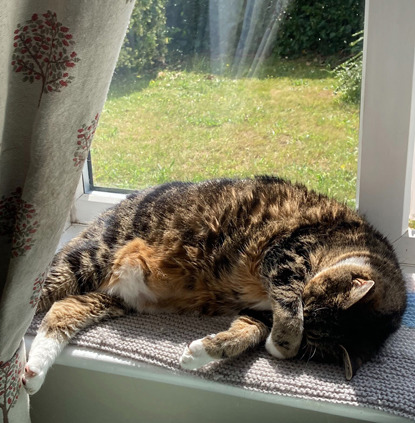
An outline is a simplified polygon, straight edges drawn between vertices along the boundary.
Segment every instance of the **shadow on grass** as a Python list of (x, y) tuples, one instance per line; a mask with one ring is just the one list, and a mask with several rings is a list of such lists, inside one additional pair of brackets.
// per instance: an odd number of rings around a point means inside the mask
[(333, 78), (332, 68), (328, 62), (320, 63), (317, 59), (309, 58), (300, 58), (295, 60), (291, 59), (268, 60), (264, 62), (257, 76), (258, 79), (269, 78), (276, 78), (280, 77), (298, 79), (320, 79)]
[[(210, 60), (205, 57), (195, 56), (182, 60), (145, 74), (138, 77), (135, 73), (115, 73), (112, 80), (108, 96), (109, 99), (119, 98), (132, 93), (141, 91), (147, 88), (152, 80), (156, 78), (159, 72), (168, 71), (174, 71), (178, 72), (182, 71), (199, 73), (208, 75), (215, 74), (211, 69)], [(274, 78), (292, 78), (293, 80), (310, 79), (319, 79), (334, 78), (329, 63), (321, 63), (312, 59), (301, 58), (294, 60), (270, 58), (263, 63), (260, 70), (253, 78), (259, 79)], [(236, 79), (236, 71), (229, 66), (220, 76), (221, 78), (232, 79)], [(245, 78), (249, 71), (248, 67), (246, 70), (240, 72), (240, 78)]]
[(108, 95), (108, 99), (114, 99), (122, 97), (130, 94), (134, 92), (138, 92), (143, 90), (147, 88), (152, 80), (157, 77), (157, 73), (149, 74), (142, 77), (138, 77), (135, 73), (114, 73), (109, 90)]
[[(249, 57), (245, 59), (245, 65), (239, 66), (226, 63), (222, 60), (222, 66), (219, 65), (220, 60), (216, 58), (211, 60), (209, 57), (199, 55), (191, 57), (188, 57), (178, 62), (172, 67), (177, 70), (185, 70), (189, 72), (197, 72), (210, 74), (212, 73), (222, 77), (232, 79), (248, 77), (260, 79), (278, 77), (288, 77), (296, 79), (323, 79), (333, 77), (332, 68), (333, 70), (332, 62), (338, 62), (340, 59), (328, 58), (323, 61), (318, 58), (310, 57), (303, 57), (295, 59), (287, 59), (272, 57), (267, 58), (259, 67), (259, 71), (252, 75), (252, 71), (250, 63), (254, 63), (254, 57)], [(218, 73), (212, 69), (223, 67), (223, 73)], [(235, 63), (237, 62), (237, 58), (235, 58)]]

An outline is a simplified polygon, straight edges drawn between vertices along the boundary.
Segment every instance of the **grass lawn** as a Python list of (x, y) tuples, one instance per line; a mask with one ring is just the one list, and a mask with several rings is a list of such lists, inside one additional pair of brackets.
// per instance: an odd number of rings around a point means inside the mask
[(316, 64), (303, 61), (282, 61), (267, 67), (261, 77), (236, 79), (188, 70), (160, 72), (154, 79), (139, 79), (135, 77), (115, 77), (92, 146), (93, 175), (95, 186), (135, 189), (173, 180), (189, 180), (194, 181), (223, 176), (251, 176), (257, 174), (272, 174), (303, 182), (308, 186), (354, 205), (356, 184), (359, 116), (358, 106), (341, 103), (334, 93), (335, 80), (330, 72)]

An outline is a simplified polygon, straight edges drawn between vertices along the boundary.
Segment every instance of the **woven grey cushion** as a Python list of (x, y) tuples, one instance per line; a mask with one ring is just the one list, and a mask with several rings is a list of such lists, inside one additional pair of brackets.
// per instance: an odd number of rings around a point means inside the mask
[[(283, 361), (271, 357), (262, 347), (244, 354), (240, 357), (211, 364), (202, 369), (192, 373), (204, 378), (260, 392), (367, 407), (392, 413), (415, 420), (415, 328), (405, 325), (392, 336), (377, 357), (360, 369), (351, 382), (346, 382), (342, 368), (334, 365), (295, 360)], [(232, 317), (203, 317), (169, 314), (135, 314), (106, 321), (82, 331), (70, 344), (86, 347), (158, 366), (179, 372), (186, 372), (179, 367), (179, 359), (187, 342), (227, 329)], [(35, 334), (42, 316), (36, 316), (27, 334)], [(410, 319), (404, 319), (404, 323), (410, 323)]]

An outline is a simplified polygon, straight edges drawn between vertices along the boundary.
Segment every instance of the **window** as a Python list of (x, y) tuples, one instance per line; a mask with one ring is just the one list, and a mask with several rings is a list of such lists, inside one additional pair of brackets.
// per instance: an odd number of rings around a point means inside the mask
[[(415, 5), (412, 0), (403, 0), (398, 3), (385, 0), (366, 0), (365, 31), (363, 97), (361, 108), (359, 159), (357, 178), (357, 207), (383, 232), (393, 241), (402, 262), (408, 267), (415, 265), (415, 241), (408, 226), (411, 197), (412, 166), (414, 161), (415, 113), (414, 62), (415, 30), (410, 17), (415, 15)], [(89, 173), (86, 167), (84, 173), (84, 185), (78, 190), (77, 201), (72, 214), (72, 221), (86, 222), (110, 205), (120, 201), (126, 194), (98, 190), (91, 190)], [(304, 148), (307, 135), (306, 131), (297, 135), (297, 149)], [(216, 116), (209, 122), (209, 113), (202, 118), (202, 124), (210, 130), (214, 127)], [(308, 81), (304, 78), (298, 77), (293, 85), (293, 90), (305, 87)], [(161, 84), (169, 84), (162, 79), (167, 75), (160, 74), (154, 81)], [(207, 82), (217, 77), (213, 74), (205, 74)], [(273, 129), (275, 133), (280, 129), (277, 124)], [(221, 63), (226, 69), (227, 62)], [(341, 170), (341, 163), (336, 167)], [(412, 209), (415, 203), (412, 199)], [(315, 173), (309, 177), (316, 177)], [(222, 78), (219, 74), (218, 81)]]
[[(290, 40), (299, 34), (283, 13), (288, 1), (264, 0), (243, 2), (219, 0), (159, 1), (166, 4), (168, 51), (164, 53), (166, 64), (133, 75), (123, 74), (123, 66), (130, 51), (125, 48), (122, 52), (107, 103), (101, 116), (91, 152), (90, 173), (85, 177), (90, 189), (98, 191), (108, 188), (113, 192), (122, 189), (137, 189), (171, 180), (199, 180), (223, 176), (250, 176), (256, 174), (276, 174), (301, 181), (318, 190), (355, 204), (359, 116), (358, 105), (340, 104), (333, 90), (336, 80), (330, 70), (343, 57), (329, 55), (346, 47), (363, 23), (363, 1), (352, 0), (357, 5), (352, 15), (346, 6), (341, 9), (342, 16), (352, 16), (347, 36), (340, 30), (335, 41), (329, 35), (311, 48), (325, 56), (313, 55), (292, 59), (303, 48), (297, 47), (295, 55)], [(141, 43), (140, 54), (147, 54), (146, 39), (138, 38)], [(315, 12), (321, 18), (329, 12), (317, 5)], [(137, 39), (127, 34), (127, 45), (137, 45)], [(318, 31), (309, 37), (310, 46), (321, 35)], [(298, 15), (303, 19), (306, 12), (298, 6)], [(139, 13), (142, 6), (137, 4), (135, 10)], [(154, 21), (161, 17), (154, 11)]]

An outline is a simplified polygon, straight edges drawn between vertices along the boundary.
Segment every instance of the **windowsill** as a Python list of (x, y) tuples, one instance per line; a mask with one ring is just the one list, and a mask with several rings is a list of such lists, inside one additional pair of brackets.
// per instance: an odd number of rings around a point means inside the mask
[(78, 194), (73, 208), (71, 214), (71, 221), (81, 224), (86, 224), (91, 221), (107, 209), (117, 204), (121, 201), (126, 198), (126, 194), (122, 194), (109, 192), (93, 191), (87, 193), (82, 192)]
[(401, 267), (405, 273), (415, 273), (415, 266), (413, 262), (415, 255), (415, 230), (410, 228), (400, 237), (400, 238), (393, 243), (394, 248), (400, 260)]
[[(236, 397), (240, 400), (250, 400), (258, 403), (258, 415), (261, 415), (261, 404), (266, 403), (275, 405), (276, 417), (278, 413), (278, 407), (288, 407), (293, 410), (289, 413), (293, 422), (297, 421), (296, 416), (296, 410), (317, 412), (321, 413), (320, 418), (328, 422), (340, 421), (344, 423), (347, 419), (380, 423), (392, 422), (396, 423), (409, 421), (407, 419), (395, 416), (384, 412), (366, 408), (290, 397), (286, 396), (251, 391), (219, 382), (213, 382), (193, 375), (179, 373), (153, 365), (126, 359), (121, 357), (87, 348), (80, 348), (69, 344), (58, 358), (52, 371), (59, 372), (59, 367), (75, 368), (117, 376), (121, 376), (139, 380), (159, 383), (167, 385), (173, 390), (179, 387), (189, 388), (200, 392), (202, 401), (204, 392), (210, 392), (226, 396)], [(33, 336), (25, 336), (26, 348), (29, 351)], [(94, 394), (99, 397), (100, 386), (96, 386)], [(337, 420), (337, 416), (346, 419)]]

